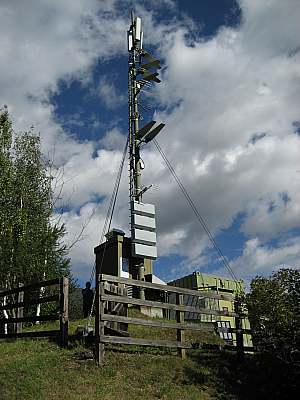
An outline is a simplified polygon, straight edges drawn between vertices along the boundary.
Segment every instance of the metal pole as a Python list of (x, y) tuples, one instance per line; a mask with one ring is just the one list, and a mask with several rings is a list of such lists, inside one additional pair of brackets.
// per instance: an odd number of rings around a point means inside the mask
[[(139, 264), (138, 269), (138, 279), (142, 281), (145, 281), (145, 273), (144, 264), (143, 262)], [(145, 300), (145, 289), (141, 287), (139, 290), (139, 297), (141, 300)]]
[(136, 63), (136, 53), (134, 49), (134, 59), (133, 80), (132, 84), (133, 83), (132, 87), (133, 91), (134, 113), (134, 139), (135, 161), (134, 178), (135, 184), (135, 200), (138, 201), (140, 200), (141, 182), (140, 157), (139, 154), (139, 149), (136, 137), (139, 129), (139, 121), (138, 100), (137, 85), (136, 78), (136, 74), (137, 76), (135, 61)]
[[(136, 47), (137, 45), (133, 39), (133, 45), (131, 49), (129, 49), (128, 76), (129, 96), (128, 100), (129, 106), (129, 128), (130, 142), (129, 151), (130, 185), (130, 200), (140, 201), (141, 182), (140, 158), (139, 153), (138, 140), (136, 139), (139, 128), (139, 121), (138, 98), (137, 75), (138, 74), (139, 60), (140, 55)], [(134, 29), (132, 25), (130, 29)]]
[[(139, 128), (139, 119), (138, 100), (137, 73), (138, 75), (139, 59), (140, 55), (136, 48), (136, 43), (133, 37), (132, 47), (129, 51), (128, 64), (128, 86), (129, 96), (128, 100), (129, 114), (129, 134), (130, 138), (129, 145), (129, 158), (130, 180), (129, 184), (130, 188), (130, 202), (135, 201), (140, 201), (141, 183), (141, 178), (140, 157), (137, 136)], [(136, 265), (137, 269), (137, 278), (144, 281), (144, 262), (140, 262)], [(139, 296), (142, 300), (146, 297), (143, 289), (139, 291)], [(130, 29), (133, 30), (134, 19), (132, 14), (132, 24)], [(133, 228), (131, 225), (131, 237), (133, 237)], [(132, 213), (131, 218), (132, 220)]]
[(133, 152), (134, 144), (133, 134), (132, 123), (132, 70), (131, 66), (132, 62), (131, 60), (132, 56), (133, 55), (129, 54), (128, 76), (128, 95), (129, 129), (129, 190), (130, 200), (131, 202), (133, 200), (134, 192), (134, 150)]

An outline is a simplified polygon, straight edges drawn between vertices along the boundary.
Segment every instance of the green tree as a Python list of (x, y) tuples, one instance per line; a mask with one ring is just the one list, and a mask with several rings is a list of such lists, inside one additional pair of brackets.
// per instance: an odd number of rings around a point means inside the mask
[(35, 135), (32, 129), (28, 132), (18, 135), (14, 133), (7, 109), (3, 109), (0, 113), (0, 166), (1, 170), (0, 183), (1, 194), (0, 213), (0, 286), (14, 287), (18, 281), (25, 283), (45, 278), (50, 279), (55, 276), (69, 275), (69, 260), (67, 256), (67, 247), (61, 242), (66, 232), (63, 224), (53, 223), (52, 218), (54, 208), (53, 199), (53, 191), (51, 185), (52, 177), (48, 175), (49, 165), (42, 155), (39, 136)]
[(247, 297), (247, 304), (251, 326), (253, 333), (253, 342), (260, 351), (282, 360), (283, 362), (291, 364), (298, 362), (300, 347), (300, 271), (292, 269), (281, 269), (277, 273), (273, 273), (270, 277), (257, 277), (251, 281), (251, 290)]
[(13, 255), (14, 208), (13, 193), (13, 178), (14, 172), (12, 154), (12, 144), (13, 134), (11, 121), (9, 119), (7, 109), (4, 109), (4, 111), (0, 110), (0, 190), (0, 259), (0, 285), (3, 286), (6, 281), (11, 279), (12, 271), (11, 267)]

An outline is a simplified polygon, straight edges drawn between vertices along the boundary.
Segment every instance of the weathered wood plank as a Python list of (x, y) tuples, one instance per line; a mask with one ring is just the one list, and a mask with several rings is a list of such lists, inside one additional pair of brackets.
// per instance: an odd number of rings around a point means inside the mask
[(191, 306), (182, 305), (178, 305), (170, 303), (157, 302), (126, 297), (122, 296), (118, 296), (106, 294), (101, 296), (101, 301), (113, 301), (119, 303), (130, 304), (144, 306), (159, 308), (168, 309), (178, 311), (187, 311), (199, 314), (216, 315), (221, 316), (236, 316), (235, 312), (225, 312), (217, 310), (211, 310), (204, 308), (198, 308)]
[(103, 364), (105, 353), (105, 348), (104, 343), (99, 339), (104, 335), (104, 331), (105, 329), (103, 317), (104, 313), (104, 302), (100, 300), (104, 294), (104, 287), (106, 286), (98, 281), (96, 285), (96, 300), (97, 304), (96, 311), (96, 320), (95, 318), (96, 328), (95, 346), (96, 354), (96, 364), (99, 365)]
[[(23, 324), (20, 322), (16, 324), (16, 333), (22, 333)], [(23, 308), (22, 306), (17, 308), (17, 316), (18, 318), (22, 318), (23, 316)], [(24, 300), (24, 291), (18, 293), (18, 303), (22, 303)], [(19, 287), (23, 287), (24, 285), (21, 283), (19, 283)]]
[(98, 280), (96, 276), (96, 284), (95, 305), (95, 364), (99, 366), (101, 362), (101, 358), (100, 339), (100, 310), (101, 306), (100, 293), (100, 285), (102, 284), (99, 279)]
[(139, 287), (143, 287), (151, 289), (160, 290), (165, 292), (169, 292), (183, 294), (205, 298), (210, 298), (222, 300), (227, 300), (231, 301), (234, 300), (234, 295), (228, 294), (213, 294), (215, 293), (194, 290), (167, 285), (156, 284), (143, 281), (133, 280), (133, 279), (118, 277), (104, 274), (100, 274), (100, 281), (107, 281), (117, 283), (121, 283), (125, 284)]
[(61, 278), (60, 285), (60, 325), (61, 339), (61, 343), (64, 347), (68, 345), (68, 298), (69, 282), (68, 278), (64, 277), (65, 278)]
[(57, 338), (60, 334), (60, 330), (52, 330), (50, 331), (42, 331), (28, 332), (16, 333), (0, 334), (0, 339), (20, 338), (33, 337), (52, 337), (57, 336)]
[(54, 321), (59, 319), (59, 315), (43, 315), (41, 316), (30, 316), (19, 318), (13, 318), (3, 319), (2, 322), (6, 324), (9, 323), (27, 322), (46, 321)]
[(28, 300), (24, 302), (17, 302), (12, 304), (4, 305), (6, 306), (1, 305), (0, 308), (0, 310), (6, 310), (33, 305), (47, 303), (52, 302), (59, 301), (59, 296), (58, 294), (56, 295), (48, 296), (40, 298), (29, 300)]
[(54, 285), (59, 284), (60, 280), (61, 279), (57, 278), (51, 280), (38, 282), (30, 285), (25, 286), (12, 289), (4, 291), (0, 291), (0, 297), (8, 296), (9, 295), (18, 293), (22, 291), (24, 291), (24, 292), (32, 289), (36, 289), (41, 287), (45, 287)]
[(215, 329), (213, 325), (209, 323), (201, 323), (197, 324), (187, 323), (174, 323), (161, 321), (153, 319), (152, 320), (148, 319), (134, 318), (122, 316), (108, 314), (103, 314), (102, 319), (106, 321), (125, 323), (129, 324), (147, 326), (160, 328), (164, 328), (179, 329), (196, 331), (207, 332), (214, 332)]
[(192, 347), (190, 343), (183, 343), (175, 341), (159, 340), (144, 339), (136, 338), (123, 337), (113, 336), (100, 336), (100, 342), (105, 343), (116, 344), (135, 345), (155, 347), (159, 347), (180, 348), (185, 348), (187, 349)]
[[(177, 341), (181, 342), (183, 345), (185, 342), (185, 334), (184, 330), (179, 328), (178, 330), (177, 328)], [(181, 311), (177, 310), (179, 311), (176, 311), (176, 320), (178, 324), (183, 324), (184, 322), (184, 312), (180, 310)], [(176, 304), (181, 307), (182, 307), (183, 303), (183, 294), (176, 293)], [(186, 352), (184, 348), (182, 347), (178, 349), (178, 355), (183, 359), (187, 358), (186, 357)]]
[[(245, 334), (252, 334), (252, 330), (250, 329), (243, 329), (245, 328), (241, 329), (242, 333)], [(227, 332), (234, 333), (236, 333), (237, 329), (235, 328), (227, 328)], [(226, 331), (226, 328), (218, 327), (218, 332)]]

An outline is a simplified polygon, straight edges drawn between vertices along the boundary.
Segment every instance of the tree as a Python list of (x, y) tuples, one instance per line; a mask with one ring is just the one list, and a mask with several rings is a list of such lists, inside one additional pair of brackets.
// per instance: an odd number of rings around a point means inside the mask
[(257, 277), (251, 281), (251, 291), (247, 296), (247, 305), (249, 313), (249, 317), (253, 334), (253, 342), (260, 351), (268, 354), (281, 360), (285, 363), (290, 364), (297, 363), (300, 351), (300, 271), (291, 269), (282, 269), (275, 273), (269, 277)]
[(35, 135), (32, 128), (29, 132), (21, 134), (14, 133), (7, 109), (0, 110), (0, 166), (1, 170), (0, 181), (1, 198), (0, 205), (0, 287), (14, 287), (18, 281), (25, 283), (40, 280), (44, 278), (49, 279), (53, 277), (69, 275), (69, 260), (67, 256), (67, 247), (61, 242), (66, 232), (63, 224), (55, 223), (52, 218), (54, 208), (53, 199), (53, 191), (51, 185), (52, 178), (49, 174), (49, 164), (42, 156), (39, 136)]
[(5, 283), (9, 280), (12, 272), (11, 269), (13, 253), (13, 223), (14, 217), (13, 194), (13, 177), (14, 173), (12, 155), (12, 143), (13, 135), (11, 122), (9, 119), (7, 110), (5, 109), (4, 111), (0, 110), (0, 190), (1, 195), (0, 198), (0, 285), (3, 287)]

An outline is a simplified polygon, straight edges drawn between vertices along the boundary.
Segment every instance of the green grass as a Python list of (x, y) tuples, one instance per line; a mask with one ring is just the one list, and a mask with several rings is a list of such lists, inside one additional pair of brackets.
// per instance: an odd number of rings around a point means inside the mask
[(119, 399), (215, 399), (220, 398), (215, 387), (212, 383), (213, 371), (205, 365), (201, 366), (197, 361), (190, 358), (183, 361), (175, 356), (161, 353), (160, 355), (152, 354), (142, 349), (141, 351), (127, 347), (124, 352), (116, 351), (106, 351), (104, 365), (98, 369), (91, 360), (81, 360), (77, 353), (87, 351), (79, 346), (72, 350), (60, 349), (56, 345), (45, 340), (22, 340), (8, 343), (0, 342), (0, 396), (1, 400), (12, 399)]
[[(56, 344), (45, 339), (7, 341), (0, 341), (0, 400), (75, 399), (131, 400), (140, 399), (148, 400), (157, 399), (171, 400), (254, 399), (258, 398), (272, 399), (277, 397), (267, 397), (272, 392), (269, 386), (264, 392), (262, 374), (258, 374), (256, 361), (251, 356), (243, 366), (238, 364), (234, 353), (229, 352), (217, 353), (194, 350), (189, 351), (187, 360), (181, 360), (173, 350), (146, 348), (134, 346), (106, 346), (105, 361), (103, 367), (96, 367), (92, 359), (84, 359), (85, 353), (91, 355), (91, 351), (83, 347), (78, 341), (73, 349), (61, 349)], [(132, 335), (139, 337), (175, 338), (173, 330), (162, 331), (154, 328), (133, 327), (129, 329)], [(30, 329), (55, 329), (55, 324), (44, 324)], [(74, 332), (78, 324), (85, 325), (85, 320), (70, 323), (70, 331)], [(256, 396), (260, 389), (265, 397)], [(131, 311), (131, 316), (141, 316), (134, 311)]]

